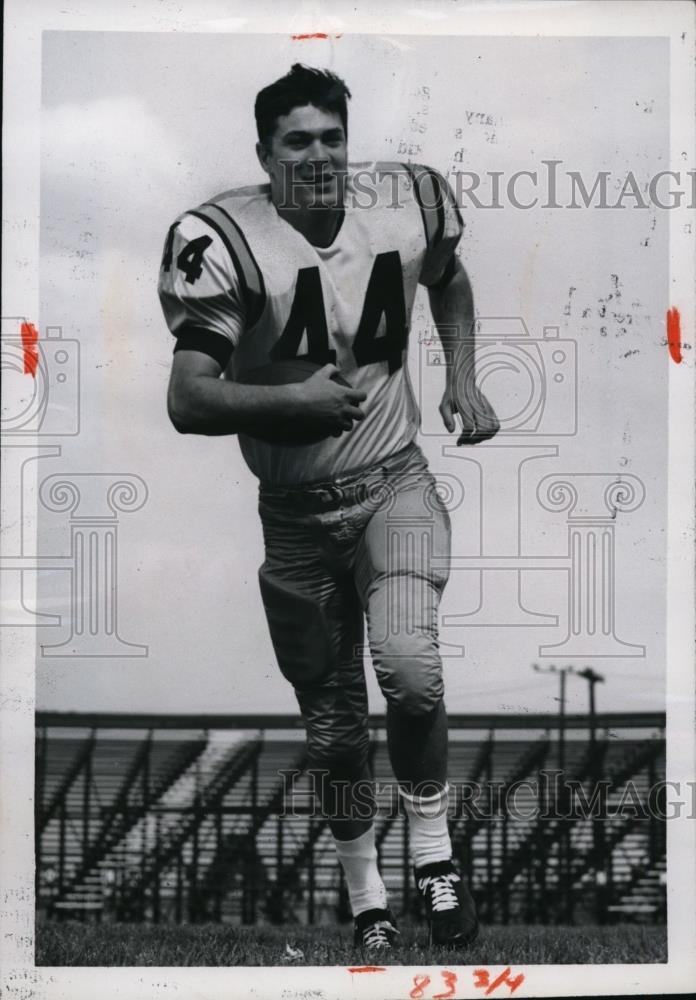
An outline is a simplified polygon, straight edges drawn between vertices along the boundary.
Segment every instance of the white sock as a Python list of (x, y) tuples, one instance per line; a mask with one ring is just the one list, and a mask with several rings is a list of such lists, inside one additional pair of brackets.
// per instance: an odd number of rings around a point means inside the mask
[(410, 846), (412, 861), (416, 868), (435, 862), (449, 860), (452, 856), (452, 848), (448, 830), (447, 816), (448, 804), (448, 785), (444, 789), (432, 796), (417, 796), (411, 795), (399, 788), (408, 817)]
[(375, 844), (375, 830), (373, 825), (363, 834), (353, 840), (334, 840), (337, 855), (344, 871), (353, 916), (372, 908), (386, 909), (387, 905), (387, 896), (385, 887), (377, 867), (377, 852)]

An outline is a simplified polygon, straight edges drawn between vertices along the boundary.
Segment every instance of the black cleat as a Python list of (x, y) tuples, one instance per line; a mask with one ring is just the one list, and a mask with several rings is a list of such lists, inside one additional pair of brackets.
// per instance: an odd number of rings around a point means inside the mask
[(365, 952), (370, 953), (390, 950), (396, 942), (396, 938), (400, 933), (397, 929), (393, 915), (389, 909), (383, 909), (373, 908), (361, 913), (355, 918), (354, 933), (354, 943), (356, 947), (361, 947)]
[(456, 948), (470, 944), (477, 938), (479, 927), (474, 901), (466, 884), (462, 879), (451, 860), (428, 864), (415, 870), (415, 878), (418, 891), (423, 901), (430, 931), (430, 945)]

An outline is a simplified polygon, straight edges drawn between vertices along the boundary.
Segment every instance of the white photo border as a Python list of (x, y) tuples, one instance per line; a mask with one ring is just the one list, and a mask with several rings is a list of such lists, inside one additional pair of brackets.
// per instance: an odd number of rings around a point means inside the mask
[[(694, 121), (694, 6), (683, 2), (551, 3), (432, 3), (402, 12), (398, 3), (321, 2), (306, 4), (258, 2), (254, 7), (238, 2), (164, 3), (148, 0), (126, 5), (112, 1), (63, 3), (7, 1), (5, 11), (3, 315), (39, 316), (39, 194), (42, 31), (68, 31), (274, 33), (508, 35), (669, 37), (670, 45), (671, 128), (670, 168), (683, 168), (682, 151), (696, 148)], [(383, 975), (361, 976), (340, 968), (36, 968), (34, 962), (34, 847), (33, 826), (35, 633), (30, 629), (6, 629), (0, 635), (0, 764), (3, 788), (0, 818), (0, 964), (7, 997), (61, 1000), (144, 998), (197, 995), (212, 1000), (249, 997), (408, 997), (419, 968), (393, 967)], [(682, 783), (694, 779), (696, 754), (694, 732), (694, 351), (687, 351), (681, 365), (671, 363), (665, 348), (665, 364), (670, 364), (667, 675), (667, 779)], [(686, 816), (668, 822), (668, 963), (657, 965), (516, 966), (526, 975), (517, 997), (670, 993), (690, 990), (696, 980), (696, 824)], [(670, 302), (680, 310), (685, 339), (694, 331), (694, 235), (689, 230), (689, 208), (675, 208), (670, 215)], [(36, 531), (36, 463), (30, 463), (24, 485), (27, 532)], [(470, 975), (459, 974), (456, 997), (480, 996)], [(3, 507), (15, 485), (3, 477)]]

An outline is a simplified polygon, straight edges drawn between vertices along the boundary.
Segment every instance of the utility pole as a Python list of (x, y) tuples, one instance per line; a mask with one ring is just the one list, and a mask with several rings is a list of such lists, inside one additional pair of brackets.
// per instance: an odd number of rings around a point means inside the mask
[(568, 924), (572, 922), (573, 907), (572, 898), (572, 886), (569, 862), (569, 845), (567, 819), (567, 801), (565, 747), (566, 674), (574, 672), (572, 665), (559, 668), (554, 665), (543, 668), (536, 664), (532, 664), (533, 670), (540, 673), (551, 673), (559, 675), (559, 685), (558, 744), (558, 762), (560, 774), (559, 794), (556, 806), (560, 813), (559, 860), (559, 885), (564, 918)]
[(560, 689), (559, 696), (559, 766), (562, 772), (562, 786), (565, 787), (565, 716), (566, 694), (566, 674), (570, 668), (562, 668), (559, 672)]
[(605, 678), (589, 667), (585, 667), (583, 670), (577, 671), (577, 675), (586, 679), (589, 685), (589, 718), (590, 750), (594, 751), (596, 736), (596, 717), (595, 694), (595, 687), (597, 683), (604, 682)]
[[(596, 889), (596, 913), (598, 921), (602, 925), (606, 922), (608, 901), (607, 894), (607, 862), (605, 844), (604, 816), (602, 814), (602, 800), (600, 795), (598, 800), (600, 808), (600, 815), (592, 815), (593, 860), (594, 864)], [(590, 802), (597, 790), (602, 777), (602, 763), (597, 752), (596, 743), (596, 717), (595, 684), (604, 682), (604, 677), (588, 666), (576, 673), (588, 681), (589, 691), (589, 729), (590, 745), (589, 750), (591, 789)]]
[(535, 672), (544, 673), (553, 673), (559, 675), (560, 688), (558, 701), (559, 705), (558, 730), (558, 751), (559, 769), (563, 772), (562, 777), (562, 783), (565, 784), (565, 718), (566, 696), (566, 674), (574, 672), (574, 668), (569, 666), (558, 668), (553, 664), (544, 669), (535, 663), (531, 666)]

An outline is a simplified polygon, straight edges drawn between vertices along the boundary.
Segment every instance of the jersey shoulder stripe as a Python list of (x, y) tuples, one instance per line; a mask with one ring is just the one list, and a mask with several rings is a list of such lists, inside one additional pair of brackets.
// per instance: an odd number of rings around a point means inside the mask
[(241, 229), (226, 210), (216, 201), (205, 203), (189, 213), (207, 223), (219, 236), (228, 251), (240, 284), (246, 310), (248, 327), (252, 327), (260, 317), (266, 304), (266, 294), (263, 276), (244, 235)]

